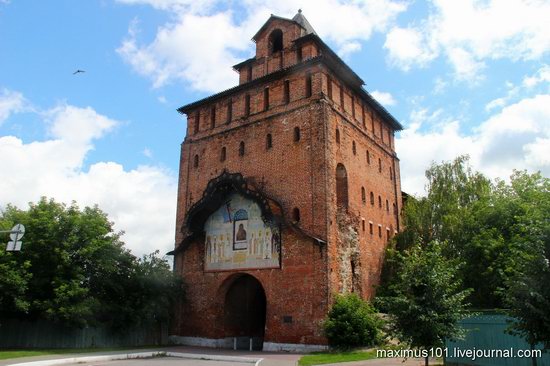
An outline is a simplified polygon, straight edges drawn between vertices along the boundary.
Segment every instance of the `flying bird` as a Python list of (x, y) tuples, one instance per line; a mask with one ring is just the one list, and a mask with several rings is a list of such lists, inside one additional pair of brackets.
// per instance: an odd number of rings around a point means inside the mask
[(83, 73), (86, 71), (82, 70), (79, 69), (77, 70), (74, 72), (73, 71), (73, 75), (77, 74), (78, 73)]

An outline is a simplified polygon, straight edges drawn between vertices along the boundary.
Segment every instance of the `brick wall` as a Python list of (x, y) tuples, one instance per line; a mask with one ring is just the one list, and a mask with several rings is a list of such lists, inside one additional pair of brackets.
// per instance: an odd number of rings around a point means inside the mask
[[(226, 171), (240, 174), (263, 191), (270, 198), (281, 204), (285, 218), (290, 222), (295, 208), (300, 210), (299, 227), (311, 235), (325, 241), (327, 245), (321, 246), (310, 237), (286, 225), (282, 232), (282, 253), (281, 268), (238, 271), (252, 275), (260, 281), (266, 293), (267, 304), (265, 342), (323, 344), (321, 325), (335, 293), (347, 288), (344, 283), (353, 277), (358, 282), (353, 288), (367, 298), (374, 296), (374, 286), (378, 284), (387, 239), (399, 228), (398, 213), (401, 208), (399, 163), (394, 151), (393, 130), (375, 110), (322, 63), (312, 63), (261, 83), (253, 83), (188, 111), (188, 130), (181, 152), (178, 198), (176, 242), (180, 243), (184, 238), (181, 231), (189, 208), (201, 198), (209, 181)], [(179, 310), (174, 330), (177, 335), (213, 338), (224, 338), (223, 311), (225, 292), (236, 272), (204, 272), (204, 242), (198, 239), (175, 257), (175, 267), (188, 285), (188, 302)], [(357, 261), (351, 264), (348, 255), (342, 255), (342, 234), (337, 222), (336, 187), (336, 166), (341, 163), (346, 169), (348, 186), (348, 215), (354, 218), (359, 240)], [(276, 57), (286, 57), (282, 63), (296, 62), (296, 55), (291, 52), (269, 56), (266, 38), (275, 27), (283, 30), (285, 48), (291, 49), (289, 38), (299, 36), (295, 25), (274, 20), (257, 40), (257, 55), (265, 58), (263, 65), (273, 72), (281, 61)], [(318, 55), (316, 45), (302, 44), (303, 58)], [(266, 70), (253, 65), (253, 75), (258, 78)], [(292, 316), (292, 323), (283, 322), (284, 316)], [(267, 146), (267, 135), (271, 135), (272, 147)], [(285, 93), (285, 82), (288, 86), (288, 99)], [(244, 155), (238, 152), (244, 143)], [(245, 109), (249, 97), (249, 112)], [(371, 191), (375, 201), (371, 205)]]

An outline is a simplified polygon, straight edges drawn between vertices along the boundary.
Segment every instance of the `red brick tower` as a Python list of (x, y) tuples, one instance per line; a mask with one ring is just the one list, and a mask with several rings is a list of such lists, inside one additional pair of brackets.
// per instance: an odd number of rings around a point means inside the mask
[(335, 293), (355, 291), (365, 298), (372, 297), (379, 280), (384, 250), (388, 239), (398, 230), (401, 199), (399, 164), (394, 148), (394, 132), (403, 128), (362, 86), (364, 82), (321, 40), (300, 11), (293, 19), (271, 16), (252, 39), (256, 44), (256, 56), (233, 67), (239, 74), (239, 85), (182, 107), (177, 111), (187, 115), (187, 133), (181, 149), (175, 257), (174, 267), (188, 285), (187, 300), (177, 311), (172, 340), (180, 343), (220, 347), (254, 348), (267, 350), (319, 348), (326, 344), (321, 325)]

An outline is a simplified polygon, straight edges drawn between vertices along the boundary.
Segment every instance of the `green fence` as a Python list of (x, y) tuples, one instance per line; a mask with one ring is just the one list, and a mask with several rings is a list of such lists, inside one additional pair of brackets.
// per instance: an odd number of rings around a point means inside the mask
[[(461, 326), (467, 330), (467, 334), (463, 340), (451, 341), (447, 341), (446, 345), (448, 354), (446, 361), (447, 365), (504, 366), (532, 366), (532, 361), (530, 357), (519, 357), (525, 350), (529, 351), (531, 346), (522, 338), (505, 333), (509, 323), (510, 318), (501, 314), (484, 314), (482, 315), (470, 317), (461, 321)], [(550, 366), (550, 353), (542, 353), (542, 356), (537, 358), (537, 366)]]
[(157, 324), (144, 327), (129, 327), (122, 332), (114, 333), (105, 328), (97, 327), (73, 328), (60, 325), (47, 321), (42, 320), (33, 322), (9, 319), (0, 320), (0, 348), (6, 349), (23, 348), (84, 348), (107, 347), (129, 347), (155, 345), (163, 345), (168, 343), (168, 327), (164, 324)]

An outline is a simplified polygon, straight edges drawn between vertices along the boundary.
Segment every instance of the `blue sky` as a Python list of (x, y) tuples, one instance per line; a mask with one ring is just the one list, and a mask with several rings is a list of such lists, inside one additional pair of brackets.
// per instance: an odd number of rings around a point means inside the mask
[[(184, 139), (185, 119), (174, 110), (178, 107), (237, 84), (237, 75), (230, 67), (254, 54), (254, 45), (250, 39), (272, 13), (291, 18), (300, 7), (317, 32), (366, 82), (366, 88), (407, 128), (398, 135), (397, 145), (404, 191), (421, 195), (423, 191), (423, 173), (431, 161), (449, 160), (461, 154), (470, 154), (473, 166), (493, 178), (507, 178), (514, 168), (550, 174), (550, 1), (442, 1), (385, 0), (359, 1), (331, 0), (290, 0), (198, 1), (184, 0), (0, 1), (0, 208), (11, 202), (22, 207), (44, 195), (65, 202), (76, 201), (83, 206), (96, 203), (109, 214), (118, 229), (126, 231), (125, 242), (138, 255), (158, 249), (164, 252), (173, 247), (179, 145)], [(87, 71), (73, 76), (76, 69)]]

